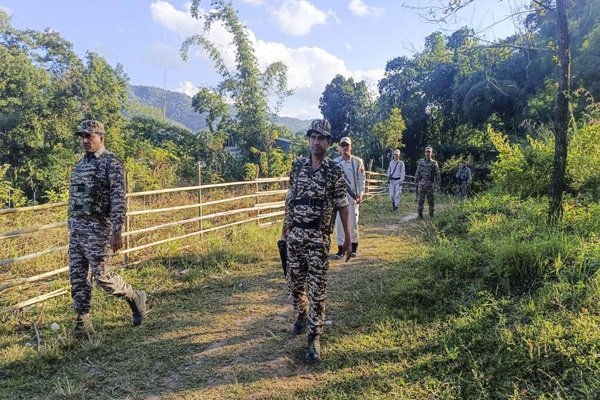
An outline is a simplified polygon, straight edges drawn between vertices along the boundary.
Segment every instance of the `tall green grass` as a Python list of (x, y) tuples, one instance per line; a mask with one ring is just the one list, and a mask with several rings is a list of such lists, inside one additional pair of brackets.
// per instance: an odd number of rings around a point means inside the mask
[(428, 255), (414, 262), (416, 267), (426, 271), (412, 288), (402, 284), (392, 301), (411, 299), (423, 308), (432, 310), (431, 316), (448, 315), (445, 331), (439, 342), (439, 352), (445, 354), (442, 362), (429, 372), (455, 379), (460, 389), (458, 398), (572, 398), (593, 399), (600, 398), (600, 249), (598, 218), (600, 209), (598, 204), (579, 205), (573, 202), (568, 203), (562, 223), (558, 228), (545, 224), (547, 206), (539, 201), (487, 194), (446, 212), (423, 232), (433, 247)]

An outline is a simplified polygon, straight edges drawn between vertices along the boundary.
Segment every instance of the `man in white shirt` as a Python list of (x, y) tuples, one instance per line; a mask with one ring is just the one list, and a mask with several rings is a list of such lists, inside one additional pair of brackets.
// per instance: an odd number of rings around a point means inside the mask
[(402, 189), (402, 185), (405, 177), (405, 167), (404, 163), (400, 158), (401, 153), (399, 149), (395, 149), (393, 153), (393, 160), (390, 162), (387, 173), (389, 186), (389, 195), (392, 203), (393, 211), (399, 210), (400, 198)]
[[(366, 178), (364, 164), (362, 159), (351, 154), (352, 148), (352, 143), (350, 137), (343, 137), (340, 141), (340, 156), (333, 160), (342, 167), (345, 176), (347, 192), (348, 192), (349, 212), (348, 224), (350, 232), (352, 247), (351, 256), (356, 258), (359, 238), (358, 224), (359, 204), (362, 202), (365, 190)], [(340, 259), (344, 253), (343, 247), (345, 236), (342, 223), (338, 212), (336, 219), (335, 227), (336, 239), (338, 247), (338, 253), (334, 255), (334, 259)]]

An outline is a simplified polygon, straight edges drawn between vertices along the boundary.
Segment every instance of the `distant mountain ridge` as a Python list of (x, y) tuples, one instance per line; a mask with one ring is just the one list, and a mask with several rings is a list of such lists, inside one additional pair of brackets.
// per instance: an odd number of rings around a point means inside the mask
[[(206, 119), (206, 114), (200, 114), (195, 112), (192, 107), (192, 98), (183, 93), (167, 90), (151, 86), (131, 85), (129, 92), (129, 97), (132, 102), (138, 102), (146, 106), (157, 108), (162, 110), (166, 102), (166, 118), (174, 121), (184, 126), (193, 131), (199, 131), (207, 128)], [(310, 120), (304, 120), (288, 117), (276, 117), (276, 124), (287, 127), (292, 132), (297, 132), (306, 130), (310, 124)]]

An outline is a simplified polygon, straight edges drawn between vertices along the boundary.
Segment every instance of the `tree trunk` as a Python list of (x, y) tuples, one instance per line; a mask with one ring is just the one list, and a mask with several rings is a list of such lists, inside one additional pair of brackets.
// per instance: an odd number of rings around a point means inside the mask
[(558, 47), (560, 66), (559, 86), (556, 101), (554, 128), (555, 138), (555, 150), (551, 184), (549, 190), (550, 203), (549, 207), (548, 220), (551, 223), (556, 223), (562, 216), (563, 209), (562, 204), (565, 181), (566, 164), (567, 158), (569, 109), (570, 87), (570, 43), (568, 31), (568, 24), (566, 6), (567, 0), (556, 0), (557, 27), (558, 29)]

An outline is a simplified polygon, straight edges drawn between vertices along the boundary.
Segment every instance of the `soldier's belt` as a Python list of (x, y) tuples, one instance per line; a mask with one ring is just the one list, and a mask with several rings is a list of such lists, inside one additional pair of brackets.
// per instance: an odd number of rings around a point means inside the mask
[(292, 201), (292, 205), (304, 205), (312, 207), (321, 207), (324, 205), (324, 201), (320, 199), (306, 198), (299, 198), (301, 199), (296, 199)]
[(396, 178), (388, 178), (391, 180), (399, 180), (402, 178), (398, 177)]
[(320, 221), (316, 220), (318, 221), (307, 222), (309, 223), (303, 222), (294, 222), (292, 223), (292, 227), (304, 229), (319, 229), (320, 227)]

